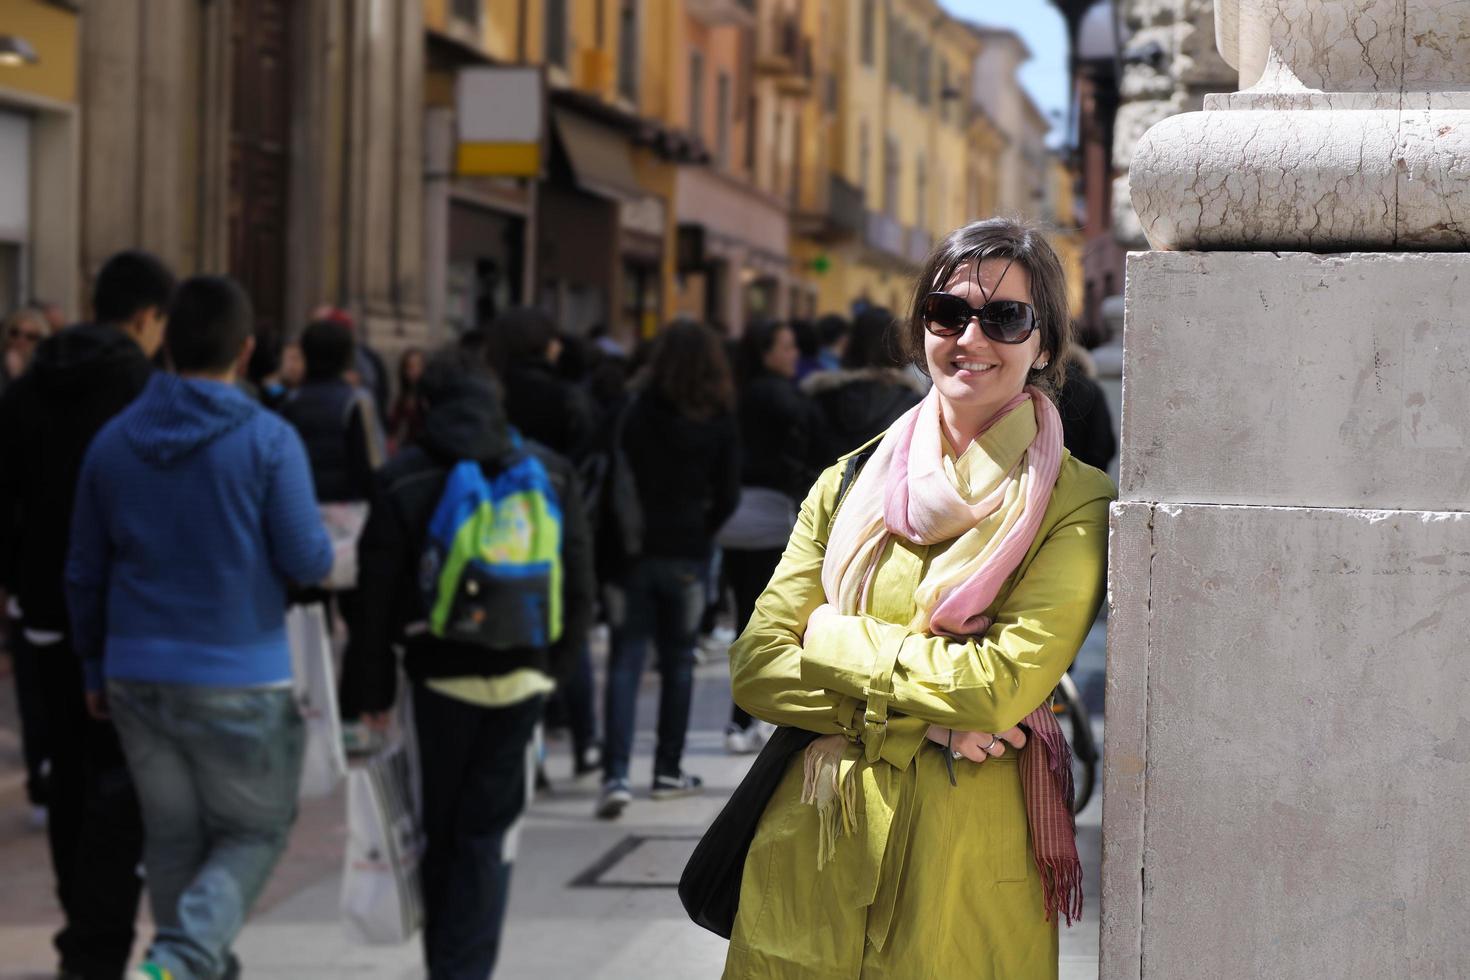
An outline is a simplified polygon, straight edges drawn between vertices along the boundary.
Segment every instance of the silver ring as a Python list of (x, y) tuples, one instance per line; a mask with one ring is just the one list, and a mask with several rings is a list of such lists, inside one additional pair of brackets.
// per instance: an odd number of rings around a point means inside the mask
[(952, 751), (952, 755), (953, 759), (958, 760), (963, 758), (963, 753), (959, 751)]
[(989, 752), (1000, 740), (997, 736), (993, 735), (991, 743), (984, 747), (984, 751)]

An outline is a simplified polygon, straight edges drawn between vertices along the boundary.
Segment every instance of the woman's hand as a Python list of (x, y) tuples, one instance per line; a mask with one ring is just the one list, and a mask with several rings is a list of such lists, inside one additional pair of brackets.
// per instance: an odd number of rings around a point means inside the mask
[(951, 739), (951, 729), (931, 725), (927, 733), (927, 738), (942, 746), (948, 746), (962, 757), (976, 763), (982, 763), (989, 758), (1003, 756), (1008, 746), (1019, 750), (1025, 746), (1027, 740), (1025, 734), (1019, 726), (998, 734), (954, 731)]

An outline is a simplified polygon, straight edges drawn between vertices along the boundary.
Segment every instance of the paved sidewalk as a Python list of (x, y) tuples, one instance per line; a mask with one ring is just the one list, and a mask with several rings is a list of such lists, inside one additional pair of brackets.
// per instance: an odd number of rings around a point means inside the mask
[[(729, 709), (726, 665), (718, 661), (698, 669), (693, 724), (685, 766), (706, 778), (708, 792), (700, 797), (658, 803), (648, 800), (657, 686), (651, 675), (641, 691), (634, 771), (636, 799), (619, 822), (607, 823), (592, 818), (597, 779), (571, 781), (567, 743), (554, 741), (547, 746), (553, 790), (537, 798), (524, 825), (498, 979), (695, 980), (720, 977), (726, 943), (689, 923), (672, 887), (693, 844), (743, 774), (750, 759), (725, 755), (721, 734)], [(392, 948), (358, 948), (346, 942), (337, 914), (345, 808), (340, 795), (304, 806), (289, 849), (237, 947), (247, 978), (418, 980), (423, 976), (416, 944)], [(47, 980), (55, 974), (48, 941), (58, 922), (43, 834), (25, 829), (26, 809), (17, 783), (0, 779), (0, 952), (0, 980)], [(1096, 798), (1078, 821), (1087, 892), (1085, 920), (1061, 934), (1062, 980), (1093, 980), (1097, 974), (1100, 803)], [(1100, 627), (1078, 666), (1101, 671)], [(14, 722), (0, 699), (0, 733)]]

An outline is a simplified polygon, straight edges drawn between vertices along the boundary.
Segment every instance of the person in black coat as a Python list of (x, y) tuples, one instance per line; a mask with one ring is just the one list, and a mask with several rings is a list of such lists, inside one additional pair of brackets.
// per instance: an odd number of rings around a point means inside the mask
[[(774, 321), (752, 321), (738, 345), (743, 384), (739, 396), (742, 494), (740, 508), (720, 535), (724, 573), (734, 595), (735, 631), (743, 630), (758, 598), (776, 567), (796, 519), (797, 508), (821, 469), (816, 418), (811, 401), (795, 387), (800, 351), (794, 328)], [(757, 721), (737, 705), (733, 705), (725, 735), (726, 749), (737, 755), (757, 751), (773, 728)]]
[[(359, 546), (359, 610), (354, 643), (344, 660), (343, 701), (361, 706), (366, 724), (383, 728), (396, 697), (395, 643), (403, 646), (420, 749), (425, 849), (421, 866), (426, 921), (423, 940), (430, 976), (489, 976), (494, 969), (508, 896), (512, 865), (504, 857), (504, 839), (525, 809), (526, 753), (548, 689), (565, 674), (574, 651), (584, 645), (594, 598), (590, 540), (575, 471), (567, 460), (538, 444), (519, 440), (506, 423), (497, 385), (476, 352), (453, 348), (431, 357), (420, 385), (428, 410), (421, 437), (382, 468), (375, 478), (370, 515)], [(427, 530), (454, 464), (471, 459), (490, 471), (506, 466), (527, 451), (544, 465), (561, 508), (563, 637), (553, 646), (494, 651), (433, 636), (425, 629), (413, 629), (428, 615), (418, 583)]]
[(619, 583), (623, 609), (611, 612), (614, 630), (605, 701), (604, 783), (596, 811), (601, 818), (616, 818), (631, 800), (629, 774), (638, 690), (649, 645), (656, 646), (661, 692), (652, 795), (656, 801), (700, 792), (702, 779), (681, 769), (690, 714), (696, 634), (715, 535), (734, 511), (739, 498), (739, 452), (730, 373), (718, 334), (703, 325), (686, 322), (669, 327), (656, 342), (646, 387), (634, 397), (624, 422), (622, 449), (635, 478), (643, 521), (641, 550)]
[(92, 302), (96, 322), (70, 327), (40, 343), (28, 371), (11, 384), (0, 399), (0, 580), (19, 602), (21, 629), (33, 657), (51, 744), (51, 768), (48, 781), (48, 837), (65, 924), (55, 938), (63, 976), (120, 977), (131, 952), (141, 883), (136, 871), (141, 858), (143, 834), (137, 801), (118, 737), (110, 721), (91, 713), (84, 699), (82, 667), (71, 645), (63, 581), (76, 488), (86, 448), (105, 423), (129, 405), (146, 386), (164, 334), (166, 314), (175, 286), (173, 275), (158, 259), (144, 252), (124, 252), (110, 258), (97, 275)]
[(1062, 420), (1065, 447), (1080, 461), (1106, 472), (1118, 449), (1111, 415), (1104, 392), (1095, 379), (1096, 371), (1090, 356), (1083, 348), (1074, 345), (1066, 352), (1067, 364), (1066, 378), (1058, 398), (1058, 409)]
[(300, 344), (306, 367), (306, 380), (281, 403), (280, 412), (297, 430), (307, 450), (318, 500), (323, 503), (365, 501), (371, 492), (373, 473), (385, 461), (381, 422), (370, 394), (344, 377), (353, 361), (355, 347), (351, 329), (336, 321), (325, 319), (311, 322), (301, 334)]
[(819, 416), (818, 455), (824, 467), (879, 435), (903, 414), (919, 402), (925, 393), (922, 383), (903, 364), (895, 340), (893, 316), (887, 309), (870, 306), (854, 319), (840, 370), (811, 376), (802, 384), (802, 391), (813, 399)]
[(527, 436), (574, 460), (581, 458), (594, 434), (597, 419), (590, 399), (581, 388), (559, 376), (555, 367), (561, 350), (555, 324), (547, 314), (535, 308), (521, 307), (504, 311), (492, 321), (486, 333), (486, 352), (505, 392), (505, 410), (510, 423)]

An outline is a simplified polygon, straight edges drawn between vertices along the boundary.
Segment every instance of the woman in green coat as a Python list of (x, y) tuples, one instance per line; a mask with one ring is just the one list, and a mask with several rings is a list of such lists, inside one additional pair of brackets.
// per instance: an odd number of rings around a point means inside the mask
[(1049, 709), (1049, 697), (1080, 647), (1102, 600), (1111, 480), (1070, 457), (1061, 446), (1060, 421), (1048, 395), (1059, 387), (1069, 325), (1064, 276), (1054, 251), (1038, 233), (1013, 221), (989, 220), (956, 230), (938, 247), (921, 275), (903, 340), (912, 358), (935, 382), (929, 396), (875, 441), (830, 468), (809, 492), (780, 565), (730, 655), (735, 701), (757, 718), (822, 734), (789, 768), (764, 813), (747, 858), (725, 973), (726, 978), (866, 980), (1043, 980), (1057, 975), (1057, 920), (1080, 914), (1080, 871), (1071, 821), (1067, 749)]

